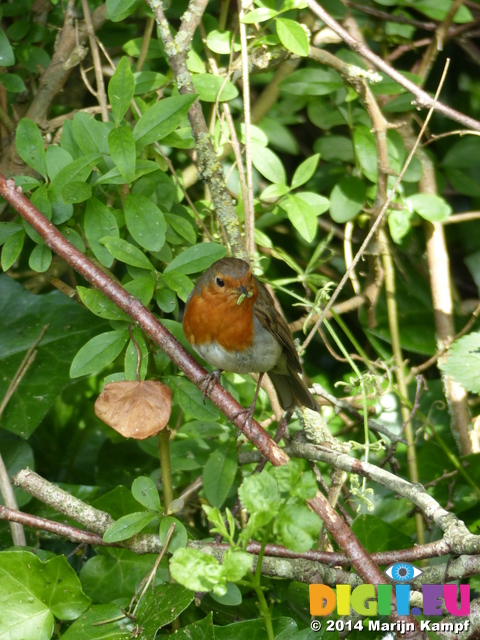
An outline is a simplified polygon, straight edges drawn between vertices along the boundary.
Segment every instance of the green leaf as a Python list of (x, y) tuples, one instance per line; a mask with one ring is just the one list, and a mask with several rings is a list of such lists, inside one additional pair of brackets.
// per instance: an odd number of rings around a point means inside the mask
[(153, 590), (149, 589), (145, 594), (140, 603), (137, 614), (136, 620), (142, 629), (142, 634), (144, 638), (155, 638), (157, 631), (177, 618), (190, 604), (196, 595), (179, 584), (165, 584), (157, 587)]
[(318, 96), (330, 94), (344, 87), (340, 74), (331, 69), (307, 68), (295, 71), (278, 85), (282, 90), (293, 95), (306, 96)]
[(161, 503), (157, 487), (151, 478), (145, 476), (141, 476), (136, 478), (132, 484), (132, 495), (137, 501), (149, 510), (159, 512), (161, 509)]
[(133, 74), (135, 82), (134, 95), (142, 95), (148, 93), (164, 86), (168, 83), (168, 78), (160, 73), (152, 71), (141, 71)]
[(229, 549), (226, 553), (223, 560), (222, 565), (223, 574), (228, 581), (233, 582), (239, 582), (252, 567), (254, 559), (252, 554), (250, 554), (244, 551)]
[(309, 181), (313, 176), (317, 168), (320, 157), (320, 154), (314, 154), (308, 158), (298, 166), (294, 174), (291, 185), (291, 189), (296, 189)]
[(153, 296), (155, 285), (155, 281), (153, 274), (148, 276), (138, 277), (123, 285), (126, 290), (141, 301), (144, 306), (147, 306), (150, 302)]
[(129, 539), (130, 538), (144, 529), (153, 519), (157, 517), (157, 513), (147, 512), (135, 512), (122, 517), (109, 527), (103, 535), (103, 541), (111, 543)]
[[(106, 603), (121, 599), (129, 601), (143, 579), (152, 569), (157, 558), (157, 554), (150, 554), (138, 555), (126, 549), (117, 548), (97, 547), (96, 551), (97, 555), (88, 559), (80, 572), (80, 577), (84, 590), (95, 602)], [(163, 559), (156, 573), (154, 584), (161, 584), (169, 580), (166, 558)], [(116, 635), (112, 634), (109, 640), (117, 640)], [(93, 640), (90, 635), (88, 640)], [(132, 500), (138, 507), (138, 503)]]
[[(168, 224), (173, 230), (179, 236), (184, 239), (188, 242), (193, 244), (196, 240), (196, 233), (191, 221), (187, 220), (181, 216), (170, 213), (164, 213)], [(172, 242), (172, 239), (169, 240)]]
[[(206, 44), (211, 51), (218, 54), (230, 54), (230, 50), (232, 45), (233, 35), (231, 31), (224, 31), (212, 30), (207, 34)], [(238, 43), (234, 43), (233, 47), (235, 52), (239, 51), (241, 48)]]
[(366, 195), (366, 187), (363, 181), (355, 177), (342, 178), (334, 187), (330, 196), (330, 215), (335, 222), (342, 224), (354, 218), (361, 211), (365, 201)]
[(452, 214), (452, 208), (444, 199), (439, 196), (431, 194), (425, 194), (416, 194), (408, 197), (407, 202), (413, 210), (423, 218), (431, 222), (441, 222), (447, 219)]
[(192, 591), (199, 592), (207, 592), (223, 582), (222, 577), (222, 570), (218, 560), (196, 549), (190, 548), (182, 548), (176, 550), (173, 555), (170, 562), (170, 571), (173, 578), (180, 584)]
[(188, 535), (185, 527), (183, 523), (177, 519), (171, 516), (166, 516), (162, 518), (160, 525), (159, 534), (161, 543), (165, 545), (168, 532), (173, 523), (175, 526), (175, 530), (170, 540), (168, 551), (173, 553), (176, 549), (186, 547), (188, 540)]
[(86, 237), (95, 256), (101, 263), (107, 267), (111, 267), (114, 259), (112, 255), (101, 242), (101, 238), (105, 237), (106, 233), (110, 237), (119, 237), (119, 230), (115, 216), (105, 204), (96, 198), (92, 198), (87, 202), (84, 221), (84, 229)]
[(52, 181), (61, 169), (65, 166), (73, 162), (73, 159), (70, 153), (61, 147), (51, 145), (47, 147), (46, 154), (46, 163), (48, 176)]
[(190, 108), (197, 96), (194, 94), (188, 94), (166, 98), (156, 103), (146, 111), (137, 123), (134, 129), (133, 134), (138, 147), (142, 148), (147, 145), (161, 139), (176, 129), (186, 116)]
[[(21, 77), (15, 74), (6, 74), (4, 73), (0, 75), (0, 81), (7, 90), (13, 93), (19, 93), (27, 90), (23, 80)], [(0, 54), (1, 57), (1, 51)], [(1, 66), (1, 60), (0, 63)]]
[(260, 23), (272, 19), (279, 13), (273, 9), (269, 8), (265, 6), (266, 7), (261, 7), (249, 12), (242, 18), (241, 22), (245, 24), (249, 24)]
[(117, 237), (103, 237), (100, 241), (116, 259), (129, 265), (143, 269), (154, 270), (154, 267), (142, 251), (127, 241)]
[(278, 183), (280, 184), (272, 184), (266, 187), (262, 192), (260, 196), (260, 200), (275, 200), (289, 193), (290, 189), (287, 185)]
[[(144, 175), (152, 173), (159, 170), (160, 166), (156, 162), (147, 160), (137, 159), (136, 162), (136, 168), (134, 178), (134, 182)], [(125, 180), (117, 166), (109, 171), (96, 180), (95, 185), (105, 184), (124, 184)]]
[[(215, 640), (215, 636), (213, 624), (213, 612), (210, 611), (206, 617), (201, 620), (191, 623), (175, 632), (175, 640)], [(235, 587), (237, 586), (228, 584), (227, 587), (231, 586)], [(241, 604), (241, 596), (240, 601), (235, 604)]]
[(279, 203), (280, 208), (286, 212), (289, 219), (300, 234), (307, 242), (312, 242), (315, 237), (317, 230), (317, 214), (312, 206), (298, 195), (294, 194), (289, 194), (284, 200)]
[(304, 503), (284, 504), (278, 512), (277, 516), (274, 523), (274, 531), (280, 542), (289, 549), (299, 552), (303, 552), (309, 550), (317, 540), (322, 526), (322, 521), (318, 515), (310, 510), (308, 506)]
[(317, 139), (314, 145), (314, 149), (320, 153), (322, 160), (326, 161), (339, 160), (353, 164), (355, 160), (353, 144), (351, 139), (343, 136), (333, 135), (328, 136), (323, 136)]
[(110, 320), (126, 321), (130, 321), (129, 316), (120, 309), (102, 293), (95, 289), (89, 289), (82, 286), (77, 286), (78, 293), (84, 305), (93, 313), (99, 317)]
[(214, 451), (210, 455), (203, 471), (203, 486), (207, 500), (214, 506), (220, 508), (226, 499), (233, 483), (238, 468), (236, 445), (234, 441), (230, 440), (229, 442), (219, 447)]
[(64, 556), (59, 556), (43, 562), (34, 554), (26, 551), (2, 551), (0, 555), (0, 598), (3, 604), (2, 611), (2, 635), (11, 639), (34, 638), (38, 640), (49, 640), (53, 632), (55, 618), (62, 620), (75, 620), (90, 605), (90, 600), (82, 591), (79, 579)]
[(130, 105), (133, 98), (135, 83), (134, 75), (131, 70), (131, 62), (125, 55), (120, 60), (117, 65), (116, 69), (108, 84), (108, 94), (110, 103), (112, 110), (112, 114), (117, 125), (121, 122)]
[(49, 269), (52, 259), (52, 253), (50, 249), (44, 245), (37, 245), (32, 251), (29, 258), (29, 265), (31, 269), (39, 273), (43, 273)]
[(97, 120), (91, 115), (83, 112), (79, 112), (75, 114), (72, 123), (72, 131), (76, 143), (84, 155), (100, 153), (109, 155), (108, 136), (112, 127), (112, 123), (104, 123)]
[(126, 183), (132, 182), (135, 176), (136, 162), (136, 147), (132, 131), (129, 125), (124, 125), (112, 130), (109, 135), (108, 140), (111, 156)]
[[(423, 13), (428, 17), (434, 20), (443, 21), (451, 7), (452, 3), (451, 0), (411, 0), (405, 4)], [(467, 23), (473, 21), (473, 16), (467, 7), (461, 6), (457, 11), (454, 18), (454, 23)]]
[(203, 394), (194, 384), (184, 378), (180, 378), (173, 376), (168, 376), (167, 381), (173, 392), (174, 399), (187, 414), (199, 419), (207, 420), (216, 419), (218, 416), (218, 411), (207, 397), (204, 405), (203, 400)]
[(22, 231), (23, 229), (22, 225), (16, 223), (10, 222), (0, 222), (0, 246), (4, 244), (8, 238), (19, 231)]
[(159, 251), (165, 245), (165, 237), (167, 226), (163, 213), (150, 199), (142, 195), (137, 194), (133, 195), (126, 196), (124, 207), (125, 221), (128, 229), (133, 238), (140, 246), (149, 251)]
[(26, 118), (22, 118), (19, 122), (16, 131), (16, 148), (19, 155), (25, 163), (33, 168), (45, 178), (47, 177), (47, 170), (45, 156), (44, 140), (38, 126), (32, 121)]
[(3, 271), (6, 272), (15, 262), (19, 256), (22, 250), (25, 238), (25, 231), (21, 229), (10, 236), (5, 242), (1, 254), (1, 266)]
[(4, 32), (0, 28), (0, 66), (3, 67), (11, 66), (15, 64), (15, 57), (11, 46), (7, 37)]
[(399, 244), (404, 237), (408, 234), (412, 227), (411, 220), (413, 214), (404, 208), (400, 211), (395, 210), (390, 212), (387, 219), (391, 236), (395, 243)]
[(81, 203), (91, 198), (92, 194), (92, 187), (87, 183), (75, 181), (70, 182), (63, 187), (61, 191), (62, 198), (64, 203), (69, 204)]
[(34, 366), (30, 367), (5, 408), (1, 422), (2, 428), (27, 438), (31, 435), (65, 387), (71, 385), (68, 373), (72, 359), (80, 346), (106, 326), (79, 304), (57, 291), (42, 295), (33, 295), (9, 277), (2, 275), (0, 279), (0, 297), (2, 308), (9, 310), (0, 317), (0, 369), (2, 373), (0, 380), (0, 397), (4, 397), (10, 382), (19, 368), (28, 351), (38, 338), (44, 325), (48, 325), (48, 329), (40, 343), (36, 347), (37, 353)]
[(81, 348), (73, 359), (70, 370), (70, 376), (74, 378), (99, 372), (115, 360), (125, 346), (129, 336), (128, 332), (124, 330), (105, 332), (94, 337)]
[(122, 619), (123, 612), (119, 606), (112, 604), (102, 604), (100, 605), (94, 605), (71, 625), (62, 635), (62, 640), (92, 640), (92, 630), (95, 629), (95, 640), (131, 640), (131, 624), (130, 619), (125, 615)]
[(164, 273), (172, 271), (185, 274), (190, 274), (204, 271), (216, 261), (222, 258), (226, 255), (226, 250), (223, 246), (213, 242), (201, 243), (186, 249), (172, 260), (169, 265), (165, 268)]
[(86, 182), (91, 173), (93, 168), (102, 156), (97, 153), (83, 156), (72, 162), (59, 171), (52, 181), (49, 190), (49, 196), (52, 203), (60, 196), (63, 188), (68, 184), (72, 182)]
[(250, 514), (254, 515), (259, 526), (263, 526), (267, 524), (276, 516), (280, 499), (277, 481), (268, 473), (264, 471), (262, 473), (247, 477), (239, 488), (239, 497), (242, 504)]
[(301, 56), (308, 56), (309, 44), (308, 39), (305, 31), (302, 27), (299, 22), (284, 18), (277, 18), (275, 22), (278, 36), (284, 47), (295, 54)]
[(137, 0), (107, 0), (106, 5), (107, 10), (106, 15), (107, 20), (111, 20), (113, 22), (119, 22), (123, 20), (127, 17), (133, 12), (137, 5)]
[(189, 295), (193, 288), (193, 284), (189, 277), (182, 273), (176, 272), (170, 272), (164, 273), (164, 278), (165, 282), (169, 288), (176, 292), (180, 299), (185, 303)]
[(411, 548), (412, 542), (412, 538), (397, 527), (393, 526), (379, 517), (368, 514), (363, 514), (355, 519), (351, 527), (352, 531), (358, 538), (361, 543), (369, 553)]
[(270, 149), (257, 144), (252, 144), (252, 162), (255, 168), (261, 174), (268, 180), (273, 183), (286, 184), (286, 173), (283, 165), (279, 157), (272, 151)]
[(376, 183), (378, 178), (377, 173), (377, 153), (374, 135), (368, 128), (364, 126), (354, 128), (353, 138), (355, 153), (365, 176), (371, 181)]
[(473, 332), (454, 341), (448, 352), (448, 357), (445, 363), (439, 365), (443, 372), (451, 377), (468, 391), (480, 395), (480, 332)]
[(217, 102), (230, 101), (238, 96), (238, 89), (231, 82), (220, 76), (206, 73), (208, 74), (197, 74), (192, 77), (192, 82), (200, 100), (207, 102)]

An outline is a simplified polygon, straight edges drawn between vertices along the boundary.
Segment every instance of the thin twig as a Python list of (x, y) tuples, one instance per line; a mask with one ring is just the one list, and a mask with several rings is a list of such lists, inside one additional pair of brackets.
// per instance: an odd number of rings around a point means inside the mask
[[(349, 268), (345, 273), (319, 317), (317, 321), (301, 347), (304, 351), (313, 338), (318, 328), (322, 323), (328, 311), (331, 307), (340, 293), (348, 279), (351, 271), (360, 260), (375, 233), (380, 225), (391, 202), (395, 196), (398, 187), (418, 147), (434, 111), (436, 103), (445, 79), (449, 63), (449, 58), (446, 64), (432, 104), (422, 127), (401, 171), (382, 208), (354, 258)], [(309, 3), (313, 0), (307, 0)]]
[(96, 95), (98, 101), (101, 108), (102, 121), (107, 123), (109, 119), (107, 106), (107, 102), (99, 52), (95, 36), (95, 33), (88, 3), (88, 0), (81, 0), (85, 24), (86, 24), (95, 73), (97, 90)]
[(433, 98), (427, 93), (412, 82), (406, 78), (374, 53), (367, 47), (356, 40), (337, 22), (331, 17), (329, 13), (314, 0), (306, 0), (308, 5), (314, 14), (316, 15), (336, 33), (340, 36), (351, 49), (369, 61), (379, 69), (385, 73), (414, 95), (418, 107), (437, 111), (468, 128), (480, 131), (480, 122), (453, 109), (438, 101), (438, 94)]

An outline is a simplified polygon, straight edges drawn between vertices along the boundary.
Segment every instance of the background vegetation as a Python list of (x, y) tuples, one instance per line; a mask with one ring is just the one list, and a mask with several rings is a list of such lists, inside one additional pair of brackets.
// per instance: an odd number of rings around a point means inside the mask
[[(412, 605), (421, 607), (421, 584), (455, 581), (471, 585), (471, 627), (461, 638), (478, 637), (480, 626), (479, 395), (480, 167), (479, 1), (468, 0), (259, 0), (244, 2), (100, 0), (0, 2), (1, 250), (0, 302), (0, 484), (3, 497), (0, 562), (0, 638), (118, 639), (175, 637), (213, 639), (321, 637), (311, 628), (308, 583), (360, 585), (388, 582), (382, 571), (395, 562), (415, 562), (424, 572), (413, 582)], [(238, 405), (249, 406), (256, 386), (253, 378), (227, 373), (202, 402), (202, 367), (193, 358), (180, 327), (182, 309), (197, 276), (226, 253), (249, 259), (280, 303), (302, 350), (305, 371), (321, 405), (321, 414), (299, 409), (286, 424), (268, 381), (261, 392), (251, 430), (243, 426)], [(383, 633), (360, 631), (365, 616), (346, 616), (327, 636), (382, 637)], [(120, 383), (121, 409), (102, 393), (105, 383)]]

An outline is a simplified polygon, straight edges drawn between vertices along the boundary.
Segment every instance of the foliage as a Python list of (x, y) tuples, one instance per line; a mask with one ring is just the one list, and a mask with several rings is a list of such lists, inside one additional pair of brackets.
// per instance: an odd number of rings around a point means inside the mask
[[(1, 169), (79, 252), (148, 308), (193, 356), (181, 327), (182, 310), (198, 276), (217, 260), (242, 246), (244, 232), (256, 274), (267, 279), (294, 329), (309, 332), (375, 220), (386, 215), (321, 328), (302, 355), (306, 376), (345, 403), (321, 409), (331, 433), (314, 442), (378, 466), (412, 483), (409, 498), (391, 486), (349, 475), (310, 455), (259, 471), (255, 448), (178, 368), (127, 313), (84, 279), (52, 251), (49, 242), (2, 199), (0, 230), (0, 327), (0, 451), (10, 476), (28, 467), (111, 519), (92, 544), (81, 546), (41, 528), (38, 518), (78, 527), (74, 512), (60, 513), (51, 504), (15, 487), (16, 506), (36, 518), (26, 530), (26, 548), (14, 546), (8, 522), (1, 525), (0, 598), (7, 605), (0, 619), (0, 637), (48, 639), (163, 638), (176, 629), (179, 639), (282, 638), (305, 640), (316, 635), (310, 628), (308, 576), (320, 575), (308, 551), (348, 549), (349, 542), (327, 533), (312, 507), (321, 474), (339, 500), (351, 532), (369, 553), (405, 550), (443, 539), (438, 525), (427, 531), (412, 516), (412, 496), (423, 483), (431, 499), (454, 512), (476, 536), (479, 527), (480, 465), (468, 410), (478, 426), (478, 401), (448, 413), (450, 376), (472, 395), (479, 395), (478, 356), (480, 141), (477, 135), (453, 135), (454, 129), (480, 119), (480, 90), (476, 62), (466, 56), (480, 14), (476, 3), (465, 3), (453, 14), (451, 0), (383, 0), (371, 5), (347, 2), (350, 21), (374, 51), (427, 95), (436, 91), (446, 56), (452, 63), (439, 99), (459, 111), (459, 124), (434, 111), (425, 138), (398, 181), (426, 113), (411, 86), (371, 69), (365, 58), (332, 33), (303, 0), (257, 0), (239, 14), (227, 0), (208, 4), (187, 51), (188, 24), (202, 13), (199, 1), (163, 3), (169, 25), (155, 26), (150, 4), (134, 0), (84, 1), (77, 3), (0, 2), (0, 129), (2, 149)], [(121, 437), (98, 418), (93, 407), (106, 383), (154, 380), (169, 386), (173, 397), (168, 452), (162, 434), (142, 440)], [(242, 406), (249, 406), (256, 386), (251, 377), (225, 372), (220, 381)], [(267, 392), (260, 390), (255, 416), (273, 438), (275, 415)], [(294, 414), (279, 444), (304, 446), (305, 416)], [(100, 46), (100, 69), (82, 20), (88, 8)], [(320, 4), (341, 24), (348, 12), (343, 2), (332, 0)], [(245, 103), (242, 51), (248, 57), (250, 108)], [(248, 545), (253, 540), (269, 566), (262, 568)], [(479, 579), (460, 576), (478, 598)], [(177, 52), (186, 68), (179, 73), (171, 57)], [(285, 558), (275, 558), (271, 546), (286, 547)], [(425, 376), (425, 386), (413, 384), (417, 372)], [(441, 269), (450, 257), (452, 280)], [(365, 630), (349, 637), (381, 637)], [(381, 213), (388, 192), (394, 190), (385, 214)], [(444, 51), (435, 43), (445, 36)], [(468, 334), (455, 341), (456, 330)]]

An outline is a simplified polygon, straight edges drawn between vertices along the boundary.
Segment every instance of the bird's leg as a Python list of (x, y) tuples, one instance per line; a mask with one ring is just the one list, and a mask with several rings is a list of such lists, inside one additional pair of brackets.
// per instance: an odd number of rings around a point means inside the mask
[(241, 424), (242, 430), (247, 424), (247, 433), (250, 432), (252, 420), (255, 408), (256, 403), (264, 374), (262, 371), (259, 376), (256, 389), (253, 400), (250, 406), (247, 408), (234, 414), (231, 418), (235, 419), (244, 413), (244, 417)]
[(221, 377), (222, 371), (221, 369), (217, 369), (212, 372), (208, 373), (199, 380), (199, 382), (203, 388), (202, 398), (205, 405), (206, 398), (211, 389), (218, 383)]

